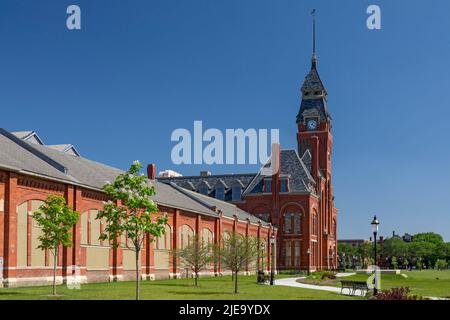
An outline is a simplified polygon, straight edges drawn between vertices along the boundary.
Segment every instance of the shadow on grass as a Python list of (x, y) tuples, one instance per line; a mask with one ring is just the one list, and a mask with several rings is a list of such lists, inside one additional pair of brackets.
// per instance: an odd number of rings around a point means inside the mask
[(8, 295), (30, 295), (29, 293), (17, 292), (12, 291), (8, 292), (4, 292), (0, 291), (0, 296), (5, 295), (5, 296)]
[(196, 287), (194, 284), (188, 284), (170, 283), (157, 283), (153, 284), (150, 284), (150, 286), (154, 287), (159, 286), (163, 286), (163, 287), (167, 286), (186, 287), (196, 288), (200, 288), (201, 286)]
[(235, 295), (235, 293), (229, 292), (225, 292), (209, 291), (205, 291), (199, 292), (201, 291), (194, 292), (176, 291), (169, 291), (168, 293), (176, 295), (210, 295), (219, 295), (217, 294), (224, 295)]

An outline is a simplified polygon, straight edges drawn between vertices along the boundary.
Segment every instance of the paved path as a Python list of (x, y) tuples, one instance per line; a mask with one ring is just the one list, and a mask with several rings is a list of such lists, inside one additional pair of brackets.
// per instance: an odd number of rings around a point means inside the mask
[[(301, 277), (297, 278), (289, 278), (279, 279), (275, 280), (274, 285), (278, 285), (303, 288), (308, 289), (319, 290), (333, 292), (341, 294), (341, 288), (337, 287), (327, 286), (322, 286), (303, 283), (300, 283), (295, 280), (299, 279), (303, 279), (306, 277)], [(362, 293), (358, 290), (356, 290), (355, 295), (359, 295)], [(349, 289), (344, 289), (344, 295), (348, 290)]]

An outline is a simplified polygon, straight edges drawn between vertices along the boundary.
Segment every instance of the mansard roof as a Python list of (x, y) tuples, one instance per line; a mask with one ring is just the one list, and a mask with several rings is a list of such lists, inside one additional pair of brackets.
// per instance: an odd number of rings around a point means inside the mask
[[(282, 150), (280, 160), (280, 176), (284, 176), (289, 177), (289, 192), (313, 193), (314, 190), (313, 186), (315, 182), (307, 166), (299, 156), (296, 150)], [(262, 174), (262, 169), (260, 171), (246, 188), (243, 194), (256, 194), (263, 193), (264, 179), (266, 176)], [(270, 165), (271, 160), (269, 159), (267, 163), (263, 167)]]
[(312, 116), (319, 116), (320, 121), (324, 121), (333, 120), (328, 110), (326, 98), (325, 96), (314, 99), (302, 99), (299, 112), (296, 119), (296, 123), (304, 122), (305, 117)]
[(211, 189), (219, 185), (223, 185), (226, 188), (230, 188), (234, 186), (240, 186), (243, 188), (245, 188), (255, 176), (255, 173), (244, 173), (242, 174), (222, 174), (218, 175), (196, 176), (165, 177), (157, 177), (157, 181), (158, 180), (162, 182), (172, 182), (181, 187), (189, 190), (198, 191), (199, 188), (205, 181)]
[(325, 87), (321, 79), (317, 70), (316, 65), (315, 67), (314, 63), (310, 71), (305, 78), (304, 82), (301, 88), (302, 92), (309, 91), (307, 90), (314, 91), (320, 91), (324, 90), (326, 91)]

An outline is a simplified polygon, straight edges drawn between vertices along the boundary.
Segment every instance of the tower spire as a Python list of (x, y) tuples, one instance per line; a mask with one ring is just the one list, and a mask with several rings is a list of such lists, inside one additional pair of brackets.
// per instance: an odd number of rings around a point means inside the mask
[(313, 9), (311, 13), (312, 17), (313, 30), (312, 33), (312, 46), (313, 44), (312, 53), (312, 67), (315, 68), (317, 64), (316, 47), (316, 9)]

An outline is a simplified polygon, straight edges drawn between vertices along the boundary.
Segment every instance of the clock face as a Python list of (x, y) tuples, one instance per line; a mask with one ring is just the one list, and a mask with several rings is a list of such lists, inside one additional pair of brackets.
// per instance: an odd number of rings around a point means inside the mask
[(311, 119), (307, 121), (307, 127), (309, 130), (313, 130), (317, 128), (317, 121), (315, 119)]

